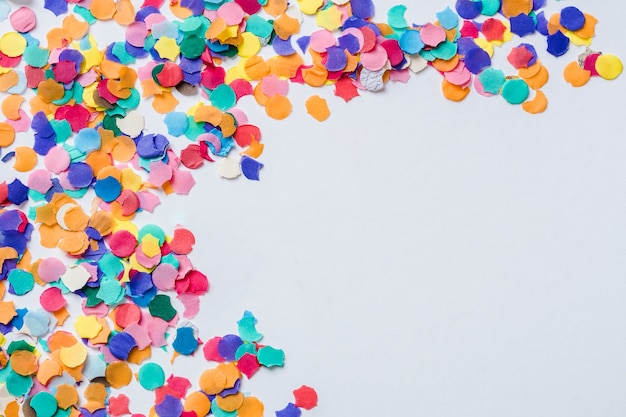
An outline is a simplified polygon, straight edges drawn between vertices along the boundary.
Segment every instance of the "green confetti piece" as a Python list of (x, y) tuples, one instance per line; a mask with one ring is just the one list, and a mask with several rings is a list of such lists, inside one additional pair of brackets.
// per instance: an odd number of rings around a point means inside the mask
[(284, 364), (284, 360), (285, 356), (283, 350), (274, 348), (270, 346), (265, 346), (260, 348), (257, 354), (257, 358), (260, 364), (264, 366), (269, 367), (277, 366), (282, 367)]
[(90, 25), (94, 24), (97, 20), (91, 13), (89, 10), (83, 7), (76, 5), (75, 4), (73, 11), (75, 13), (79, 15)]
[(42, 48), (37, 45), (30, 45), (26, 47), (23, 55), (25, 62), (32, 67), (41, 68), (48, 64), (49, 55), (50, 51), (48, 49)]
[(190, 140), (195, 141), (198, 136), (207, 132), (204, 129), (204, 123), (199, 123), (195, 122), (193, 116), (188, 116), (188, 126), (185, 132), (185, 137)]
[(8, 280), (12, 287), (16, 295), (24, 295), (30, 292), (34, 287), (35, 282), (32, 274), (26, 271), (21, 270), (16, 268), (9, 272), (8, 276)]
[(141, 100), (140, 92), (135, 88), (131, 88), (129, 97), (124, 99), (119, 99), (116, 104), (122, 109), (131, 110), (137, 108)]
[(166, 238), (165, 232), (158, 226), (153, 224), (149, 224), (144, 226), (139, 230), (138, 235), (138, 240), (140, 241), (148, 234), (154, 236), (158, 240), (160, 247), (165, 241), (165, 236)]
[(124, 266), (120, 259), (116, 256), (110, 253), (105, 253), (102, 257), (98, 262), (98, 265), (104, 274), (104, 277), (111, 278), (117, 278), (124, 270)]
[(394, 29), (405, 29), (408, 27), (407, 22), (404, 16), (407, 9), (406, 5), (397, 5), (392, 7), (388, 11), (387, 16), (388, 24)]
[(132, 64), (136, 61), (135, 57), (131, 55), (127, 52), (125, 47), (125, 43), (121, 42), (116, 42), (112, 49), (112, 53), (119, 59), (122, 64), (127, 65)]
[(200, 57), (206, 48), (206, 44), (205, 39), (195, 35), (190, 35), (186, 36), (180, 44), (180, 51), (181, 55), (189, 59), (196, 59)]
[(114, 278), (110, 278), (102, 281), (100, 285), (99, 289), (97, 293), (97, 297), (103, 301), (107, 305), (115, 305), (122, 301), (125, 295), (124, 288), (118, 280)]
[(506, 77), (503, 71), (498, 69), (488, 68), (480, 73), (478, 77), (480, 82), (483, 86), (485, 92), (492, 94), (499, 94), (506, 81)]
[(168, 254), (161, 259), (161, 263), (166, 263), (171, 265), (176, 269), (178, 269), (180, 265), (180, 263), (176, 257), (170, 253), (171, 254)]
[(73, 92), (70, 88), (70, 90), (65, 90), (64, 94), (62, 98), (57, 100), (53, 100), (52, 103), (56, 105), (63, 105), (68, 103), (73, 97)]
[(233, 89), (229, 85), (225, 84), (220, 84), (210, 95), (210, 100), (213, 105), (219, 109), (223, 111), (229, 110), (231, 108), (236, 104), (236, 95)]
[(426, 60), (430, 62), (434, 61), (437, 58), (432, 51), (433, 50), (428, 50), (422, 49), (419, 53), (420, 56)]
[(245, 312), (243, 317), (238, 321), (238, 332), (240, 336), (244, 341), (251, 342), (257, 342), (262, 339), (263, 335), (256, 330), (255, 326), (257, 322), (256, 318), (249, 312)]
[(166, 295), (162, 294), (157, 294), (154, 298), (149, 304), (148, 308), (150, 313), (154, 317), (158, 317), (168, 322), (173, 319), (176, 315), (176, 310), (172, 307), (170, 298)]
[(70, 161), (73, 163), (82, 161), (86, 158), (86, 154), (75, 147), (70, 145), (64, 147), (68, 153), (70, 158)]
[(525, 81), (521, 79), (511, 79), (507, 80), (502, 89), (502, 95), (505, 100), (509, 103), (514, 105), (523, 103), (528, 97), (529, 93), (529, 88)]
[(209, 26), (210, 22), (203, 16), (190, 16), (183, 21), (179, 22), (179, 30), (187, 35), (191, 35), (202, 36), (206, 31)]
[(501, 6), (501, 0), (482, 0), (482, 9), (481, 13), (486, 16), (492, 16), (496, 14), (499, 10)]
[(99, 289), (91, 287), (85, 286), (82, 290), (86, 296), (86, 307), (94, 307), (102, 303), (102, 300), (98, 297), (98, 293)]
[(165, 381), (165, 375), (164, 371), (161, 366), (156, 363), (151, 362), (143, 365), (140, 369), (138, 373), (138, 380), (140, 384), (144, 389), (152, 391), (163, 386)]
[(6, 381), (6, 387), (8, 391), (12, 396), (19, 397), (26, 395), (29, 392), (33, 385), (33, 381), (31, 377), (23, 376), (16, 373), (9, 369)]
[(57, 401), (53, 395), (47, 392), (43, 391), (38, 393), (33, 396), (30, 402), (30, 406), (35, 410), (37, 417), (51, 417), (56, 413), (58, 406)]
[(89, 189), (89, 187), (84, 187), (86, 188), (75, 190), (65, 190), (65, 193), (69, 196), (75, 199), (79, 199), (83, 197), (87, 192)]
[(246, 354), (251, 354), (255, 356), (256, 356), (257, 352), (256, 346), (252, 343), (243, 343), (243, 344), (239, 346), (235, 353), (235, 359), (238, 360)]
[(273, 29), (273, 25), (266, 20), (260, 16), (256, 15), (252, 15), (247, 19), (246, 26), (246, 30), (263, 39), (268, 39), (272, 34)]
[(56, 144), (64, 143), (72, 134), (71, 126), (67, 120), (58, 120), (54, 119), (50, 121), (51, 125), (56, 134)]
[(11, 355), (16, 351), (22, 350), (26, 350), (32, 352), (34, 352), (35, 348), (35, 346), (31, 345), (25, 341), (21, 340), (17, 341), (14, 341), (9, 344), (7, 351), (8, 354)]
[[(29, 199), (33, 201), (34, 202), (40, 202), (45, 201), (45, 194), (43, 194), (39, 192), (32, 189), (29, 189), (28, 193)], [(32, 221), (36, 218), (34, 217), (30, 217), (31, 216), (30, 211), (33, 207), (29, 208), (29, 217)]]
[(68, 407), (67, 409), (58, 408), (56, 412), (53, 417), (69, 417), (73, 408), (72, 407)]
[(434, 57), (444, 60), (448, 60), (452, 58), (456, 55), (458, 48), (457, 43), (446, 40), (440, 44), (440, 45), (433, 49), (431, 51)]

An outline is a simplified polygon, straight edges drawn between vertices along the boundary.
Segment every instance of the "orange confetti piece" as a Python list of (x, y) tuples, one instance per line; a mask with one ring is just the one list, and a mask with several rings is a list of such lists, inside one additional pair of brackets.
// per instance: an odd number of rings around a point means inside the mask
[(36, 166), (38, 159), (37, 155), (33, 148), (24, 146), (20, 146), (15, 148), (15, 162), (13, 166), (16, 171), (21, 172), (27, 172), (32, 170)]
[(152, 350), (150, 346), (140, 350), (135, 347), (130, 352), (128, 358), (128, 363), (139, 364), (151, 357)]
[(201, 392), (193, 392), (187, 396), (184, 403), (184, 411), (194, 411), (197, 416), (205, 416), (209, 413), (211, 406), (211, 402), (205, 394)]
[(288, 56), (280, 56), (271, 58), (267, 61), (270, 67), (270, 72), (276, 75), (288, 78), (292, 78), (296, 76), (299, 68), (304, 64), (303, 57), (296, 53)]
[(131, 0), (118, 0), (116, 4), (116, 12), (114, 16), (114, 19), (116, 23), (123, 26), (127, 26), (134, 22), (135, 10)]
[[(102, 404), (105, 402), (108, 395), (106, 389), (105, 385), (101, 383), (92, 383), (87, 386), (83, 394), (86, 400)], [(114, 362), (117, 363), (122, 363), (120, 362)]]
[(312, 68), (303, 69), (302, 74), (304, 81), (309, 85), (315, 87), (320, 87), (325, 84), (325, 83), (328, 78), (328, 73), (325, 67), (318, 65), (314, 65)]
[(445, 98), (452, 101), (458, 102), (464, 100), (470, 92), (470, 88), (466, 87), (458, 86), (451, 83), (444, 79), (442, 83), (442, 91)]
[(7, 417), (19, 417), (20, 413), (20, 407), (17, 401), (10, 401), (6, 406), (4, 410), (4, 416)]
[(534, 76), (527, 78), (521, 77), (528, 85), (531, 89), (537, 90), (543, 87), (548, 81), (549, 77), (549, 73), (546, 67), (542, 65), (539, 70)]
[(171, 92), (164, 92), (160, 95), (155, 95), (152, 104), (153, 109), (161, 114), (166, 114), (174, 111), (179, 102)]
[(52, 79), (47, 79), (38, 84), (38, 94), (45, 102), (49, 103), (53, 101), (61, 99), (65, 94), (65, 90), (63, 86)]
[(116, 5), (114, 0), (92, 0), (90, 7), (90, 11), (94, 17), (100, 20), (108, 20), (112, 19), (115, 14), (116, 10)]
[(67, 34), (64, 29), (60, 28), (54, 28), (48, 32), (46, 36), (48, 45), (47, 46), (48, 49), (53, 49), (62, 48), (66, 46), (71, 41), (71, 37)]
[(229, 395), (223, 397), (219, 395), (215, 397), (217, 404), (219, 408), (227, 412), (233, 412), (237, 410), (243, 403), (244, 397), (243, 393), (239, 392), (238, 393)]
[(518, 74), (521, 78), (525, 79), (530, 78), (534, 76), (541, 70), (542, 66), (542, 65), (538, 59), (537, 62), (531, 66), (526, 68), (521, 68), (518, 70)]
[(74, 405), (78, 404), (79, 399), (78, 394), (76, 390), (73, 386), (66, 384), (60, 384), (56, 389), (55, 397), (58, 403), (58, 407), (64, 410)]
[(233, 135), (236, 131), (237, 126), (235, 118), (229, 113), (223, 113), (221, 122), (218, 125), (224, 137), (229, 137)]
[(318, 95), (315, 95), (310, 97), (306, 100), (305, 104), (307, 111), (312, 117), (321, 122), (327, 119), (330, 115), (330, 111), (327, 104), (326, 100)]
[(241, 152), (242, 155), (246, 155), (256, 159), (257, 158), (262, 154), (264, 148), (264, 144), (261, 143), (254, 139), (253, 138), (250, 144), (250, 145), (245, 151)]
[(583, 12), (585, 17), (585, 21), (584, 26), (580, 29), (574, 32), (577, 36), (583, 39), (588, 39), (592, 38), (595, 34), (595, 27), (598, 22), (598, 19), (592, 15)]
[(590, 80), (591, 76), (591, 72), (580, 67), (577, 61), (573, 61), (564, 67), (563, 75), (565, 80), (574, 87), (580, 87), (585, 85)]
[(250, 79), (255, 80), (261, 80), (270, 73), (270, 67), (261, 56), (256, 55), (249, 58), (244, 65), (244, 69), (246, 74)]
[(299, 33), (300, 29), (300, 23), (297, 19), (290, 16), (286, 14), (282, 14), (281, 16), (277, 18), (274, 22), (274, 28), (277, 35), (282, 39), (286, 39), (293, 35)]
[(89, 24), (85, 21), (77, 19), (73, 14), (71, 14), (64, 18), (62, 25), (63, 30), (65, 34), (69, 37), (73, 39), (81, 39), (86, 35), (89, 30)]
[(237, 411), (237, 415), (240, 417), (262, 417), (264, 414), (264, 406), (262, 402), (257, 398), (252, 396), (244, 397), (243, 403)]
[(286, 118), (291, 114), (292, 108), (292, 104), (286, 96), (278, 95), (278, 94), (268, 98), (265, 106), (266, 114), (270, 117), (276, 120), (282, 120)]
[(172, 1), (170, 3), (170, 9), (173, 15), (180, 19), (185, 19), (188, 17), (192, 16), (192, 12), (189, 8), (183, 7), (178, 4), (178, 2)]
[(219, 125), (222, 121), (223, 116), (221, 111), (217, 108), (213, 106), (207, 105), (200, 105), (196, 110), (194, 114), (194, 122), (207, 122), (215, 126)]
[(553, 34), (557, 32), (558, 31), (560, 31), (564, 33), (566, 30), (560, 23), (560, 14), (556, 13), (552, 15), (548, 21), (547, 25), (547, 29), (549, 34)]
[(4, 122), (0, 122), (0, 147), (5, 147), (9, 146), (14, 142), (15, 138), (15, 131), (12, 125)]
[(533, 4), (533, 0), (502, 0), (502, 12), (506, 18), (510, 18), (516, 16), (520, 14), (529, 14), (532, 10)]
[(15, 94), (11, 94), (4, 99), (1, 107), (2, 113), (7, 119), (14, 120), (19, 120), (21, 117), (19, 113), (20, 108), (25, 99), (22, 95)]
[(288, 5), (287, 0), (268, 0), (266, 4), (263, 8), (265, 12), (271, 16), (276, 17), (282, 14), (286, 11)]
[(18, 374), (24, 376), (28, 376), (36, 374), (38, 367), (38, 361), (36, 356), (33, 352), (26, 350), (19, 350), (14, 352), (11, 356), (10, 364), (13, 371)]
[(0, 74), (0, 91), (7, 92), (11, 88), (19, 84), (19, 77), (16, 71), (12, 70), (4, 74)]
[(227, 381), (227, 377), (219, 368), (215, 368), (204, 371), (201, 375), (199, 379), (199, 384), (200, 388), (205, 394), (214, 395), (219, 393), (226, 388)]
[(14, 303), (13, 301), (0, 301), (0, 324), (8, 324), (17, 314)]
[(68, 310), (64, 307), (52, 313), (57, 321), (58, 326), (62, 326), (66, 320), (70, 317), (70, 314)]
[(106, 367), (105, 373), (105, 377), (107, 381), (112, 387), (117, 389), (126, 386), (131, 382), (132, 378), (132, 372), (127, 363), (122, 361), (118, 361), (110, 364)]
[(459, 57), (460, 56), (456, 55), (454, 57), (448, 60), (442, 60), (438, 58), (434, 60), (433, 60), (432, 64), (434, 68), (441, 72), (449, 72), (456, 68), (459, 62)]
[(39, 365), (39, 368), (36, 377), (39, 382), (43, 385), (47, 385), (53, 377), (62, 375), (63, 370), (60, 364), (55, 360), (51, 359), (47, 359)]
[(537, 114), (542, 112), (546, 110), (548, 103), (547, 98), (543, 92), (537, 89), (534, 99), (522, 103), (522, 109), (531, 114)]

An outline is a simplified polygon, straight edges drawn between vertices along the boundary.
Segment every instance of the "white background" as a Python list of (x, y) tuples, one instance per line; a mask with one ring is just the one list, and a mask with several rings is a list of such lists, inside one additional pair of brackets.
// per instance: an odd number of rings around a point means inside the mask
[[(286, 350), (286, 368), (261, 371), (242, 387), (264, 400), (268, 416), (292, 400), (291, 390), (305, 383), (317, 389), (320, 405), (306, 416), (543, 417), (620, 417), (626, 415), (626, 210), (625, 75), (611, 82), (597, 78), (581, 89), (569, 88), (562, 79), (562, 68), (583, 50), (576, 47), (558, 60), (547, 55), (543, 38), (532, 37), (541, 59), (550, 72), (548, 112), (533, 116), (497, 97), (487, 99), (472, 92), (463, 104), (447, 102), (440, 94), (440, 77), (432, 68), (412, 78), (408, 84), (391, 83), (380, 93), (366, 93), (346, 104), (327, 89), (292, 86), (289, 96), (294, 104), (293, 116), (283, 122), (271, 121), (249, 96), (241, 101), (251, 121), (261, 127), (265, 145), (260, 182), (221, 180), (210, 165), (195, 172), (197, 185), (189, 196), (167, 198), (154, 215), (139, 215), (138, 223), (156, 222), (169, 232), (178, 223), (193, 229), (197, 237), (192, 262), (209, 276), (212, 285), (197, 322), (203, 339), (236, 331), (236, 322), (246, 308), (256, 314), (265, 342)], [(576, 5), (600, 19), (592, 48), (625, 58), (624, 25), (626, 3), (608, 0), (549, 2), (548, 15), (567, 5)], [(435, 14), (453, 1), (415, 1), (408, 5), (407, 20), (422, 23), (433, 20)], [(313, 93), (327, 97), (332, 113), (330, 120), (320, 124), (305, 113), (304, 100)], [(200, 354), (193, 358), (178, 358), (175, 373), (194, 379), (205, 362)], [(385, 20), (390, 1), (378, 5), (377, 21)], [(495, 51), (500, 63), (517, 40)], [(514, 69), (503, 64), (499, 66), (512, 75)], [(145, 411), (131, 402), (133, 412)]]

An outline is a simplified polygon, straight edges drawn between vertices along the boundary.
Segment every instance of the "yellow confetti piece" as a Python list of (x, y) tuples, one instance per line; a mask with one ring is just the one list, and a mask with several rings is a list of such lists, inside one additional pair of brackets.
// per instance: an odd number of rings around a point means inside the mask
[(611, 54), (603, 54), (598, 57), (595, 66), (596, 70), (601, 77), (607, 80), (612, 80), (618, 77), (622, 73), (623, 69), (623, 65), (619, 57)]
[(321, 11), (316, 14), (316, 24), (319, 26), (331, 31), (338, 29), (341, 25), (341, 21), (342, 15), (336, 5), (332, 5), (332, 6), (326, 9)]
[(163, 36), (155, 43), (154, 48), (159, 54), (161, 58), (169, 59), (171, 61), (175, 61), (178, 57), (180, 53), (180, 49), (176, 42), (176, 40), (165, 36)]
[(17, 57), (22, 55), (27, 45), (27, 41), (23, 36), (16, 32), (8, 32), (3, 35), (0, 39), (0, 51), (7, 56), (12, 58)]
[(141, 242), (141, 247), (144, 254), (149, 257), (153, 257), (160, 253), (159, 239), (149, 234), (144, 236)]
[(86, 316), (82, 315), (77, 317), (74, 326), (76, 330), (78, 335), (82, 338), (90, 339), (95, 338), (99, 334), (102, 329), (102, 325), (97, 320), (96, 316)]
[(298, 0), (298, 4), (302, 13), (309, 15), (311, 15), (315, 14), (320, 7), (324, 4), (323, 0)]
[(480, 38), (473, 39), (477, 46), (486, 51), (490, 57), (493, 57), (494, 51), (494, 45), (493, 43), (488, 41), (484, 38), (478, 37)]
[(60, 358), (63, 364), (69, 368), (75, 368), (83, 364), (87, 357), (87, 350), (82, 342), (76, 342), (73, 346), (67, 347), (62, 347), (60, 350)]
[(239, 45), (238, 50), (238, 55), (242, 57), (247, 58), (251, 57), (257, 54), (261, 49), (261, 44), (259, 38), (255, 35), (249, 32), (243, 32), (242, 35), (242, 41)]

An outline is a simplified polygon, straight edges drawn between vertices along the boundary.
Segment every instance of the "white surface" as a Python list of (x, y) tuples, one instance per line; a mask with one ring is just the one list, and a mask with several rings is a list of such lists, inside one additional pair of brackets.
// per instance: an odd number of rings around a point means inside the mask
[[(559, 59), (550, 59), (539, 42), (537, 48), (552, 77), (545, 91), (550, 101), (548, 112), (534, 117), (498, 98), (484, 99), (473, 92), (463, 104), (448, 103), (440, 95), (440, 77), (431, 68), (405, 84), (387, 84), (383, 93), (365, 94), (347, 104), (332, 96), (332, 88), (318, 90), (291, 85), (294, 114), (287, 121), (270, 121), (250, 98), (242, 100), (251, 122), (260, 125), (266, 145), (260, 182), (220, 180), (211, 165), (195, 172), (197, 183), (190, 197), (167, 197), (154, 216), (140, 215), (138, 223), (156, 222), (170, 232), (175, 224), (184, 224), (196, 233), (197, 243), (191, 257), (196, 267), (208, 274), (212, 286), (197, 320), (203, 339), (236, 331), (236, 322), (246, 308), (256, 314), (265, 342), (286, 350), (286, 368), (260, 372), (242, 387), (265, 401), (268, 416), (292, 399), (291, 390), (305, 384), (316, 387), (321, 403), (307, 416), (543, 417), (620, 417), (626, 414), (626, 280), (626, 184), (624, 99), (626, 75), (613, 82), (594, 79), (583, 89), (567, 87), (561, 77), (562, 68), (582, 50), (578, 49)], [(600, 19), (593, 48), (626, 58), (623, 25), (626, 3), (601, 0), (550, 3), (549, 12), (574, 3)], [(333, 114), (321, 125), (305, 114), (304, 99), (313, 93), (327, 97)], [(437, 0), (424, 4), (408, 4), (407, 19), (424, 22), (453, 1)], [(195, 379), (202, 357), (177, 359), (176, 373)], [(389, 3), (378, 6), (377, 21), (383, 20)], [(514, 42), (495, 52), (502, 61)]]

